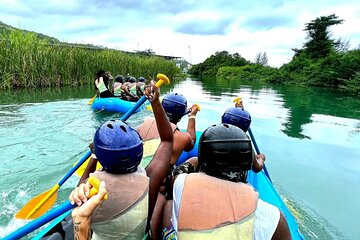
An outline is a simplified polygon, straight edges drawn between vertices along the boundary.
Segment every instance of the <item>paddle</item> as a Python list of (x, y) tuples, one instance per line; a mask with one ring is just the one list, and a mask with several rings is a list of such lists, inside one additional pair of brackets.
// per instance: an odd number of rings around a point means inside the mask
[(95, 94), (94, 97), (89, 100), (88, 105), (92, 105), (93, 102), (97, 96), (97, 94)]
[[(19, 239), (38, 228), (64, 213), (78, 206), (76, 205), (78, 204), (71, 204), (70, 201), (66, 201), (66, 202), (53, 209), (42, 216), (32, 221), (5, 237), (3, 240), (12, 240)], [(90, 190), (89, 197), (93, 196), (94, 195), (98, 192), (100, 184), (100, 180), (93, 176), (91, 176), (88, 180), (93, 187)], [(105, 201), (108, 198), (107, 193), (104, 197)]]
[[(254, 136), (250, 127), (249, 126), (248, 132), (250, 136), (252, 142), (255, 148), (256, 153), (259, 154), (260, 154), (260, 151), (258, 147)], [(240, 97), (238, 97), (234, 99), (233, 102), (237, 103), (239, 105), (243, 108), (242, 103), (242, 98)], [(265, 174), (272, 184), (272, 181), (268, 172), (265, 164), (264, 163), (264, 167), (263, 169)]]
[[(59, 182), (49, 190), (37, 196), (28, 202), (15, 216), (16, 218), (23, 219), (35, 219), (43, 214), (53, 205), (57, 198), (57, 193), (59, 188), (91, 155), (90, 149), (79, 161), (75, 166), (73, 166)], [(120, 120), (125, 121), (148, 99), (144, 96), (142, 96), (127, 113), (120, 118)], [(170, 82), (168, 78), (163, 74), (158, 73), (157, 77), (159, 80), (156, 84), (157, 87), (160, 87), (164, 83), (168, 85)]]

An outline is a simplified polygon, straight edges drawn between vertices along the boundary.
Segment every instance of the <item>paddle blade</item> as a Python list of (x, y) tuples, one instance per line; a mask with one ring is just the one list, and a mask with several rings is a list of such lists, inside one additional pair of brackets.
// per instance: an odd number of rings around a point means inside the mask
[(92, 104), (95, 99), (97, 95), (95, 94), (93, 98), (89, 100), (88, 105), (92, 105)]
[(28, 202), (15, 216), (15, 218), (22, 219), (34, 219), (42, 215), (50, 209), (55, 202), (57, 198), (57, 193), (56, 189), (54, 192), (55, 185), (54, 188), (51, 189), (37, 196)]
[[(90, 159), (90, 157), (76, 170), (76, 174), (80, 177), (83, 175), (86, 168), (89, 163)], [(102, 166), (98, 160), (96, 167), (96, 170), (100, 170), (98, 169), (102, 168)], [(75, 162), (73, 166), (74, 166), (79, 162)]]

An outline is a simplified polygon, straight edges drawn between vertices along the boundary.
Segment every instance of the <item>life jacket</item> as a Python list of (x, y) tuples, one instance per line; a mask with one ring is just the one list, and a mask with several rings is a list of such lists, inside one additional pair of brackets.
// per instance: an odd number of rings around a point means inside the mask
[(129, 92), (135, 96), (137, 95), (136, 83), (131, 83), (129, 84), (134, 84), (130, 87), (129, 85)]
[(122, 89), (122, 84), (120, 83), (114, 83), (114, 89), (113, 87), (114, 91), (114, 95), (118, 97), (121, 96), (122, 96), (122, 95), (124, 91)]
[(253, 239), (254, 233), (255, 210), (257, 208), (258, 194), (250, 185), (232, 182), (209, 176), (202, 173), (193, 173), (186, 176), (182, 194), (178, 217), (178, 239), (204, 239), (208, 240), (217, 239)]
[(105, 181), (108, 193), (108, 199), (102, 202), (100, 206), (95, 210), (92, 216), (92, 222), (91, 227), (93, 230), (93, 234), (92, 239), (143, 239), (146, 230), (148, 211), (148, 202), (149, 180), (144, 169), (139, 167), (137, 172), (126, 174), (111, 174), (104, 171), (97, 171), (93, 174), (100, 180)]
[(104, 92), (104, 91), (108, 90), (104, 82), (102, 77), (98, 78), (100, 79), (95, 80), (95, 84), (100, 93)]

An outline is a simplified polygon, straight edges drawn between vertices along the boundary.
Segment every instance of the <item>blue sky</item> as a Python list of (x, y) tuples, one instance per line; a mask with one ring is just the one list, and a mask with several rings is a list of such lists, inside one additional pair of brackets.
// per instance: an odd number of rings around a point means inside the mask
[(331, 28), (334, 37), (350, 41), (350, 48), (356, 48), (360, 43), (360, 5), (358, 0), (302, 0), (220, 0), (184, 0), (180, 1), (168, 0), (146, 0), (140, 1), (130, 0), (0, 0), (0, 21), (13, 26), (42, 33), (56, 38), (62, 41), (81, 43), (90, 43), (128, 51), (151, 49), (158, 54), (183, 57), (190, 62), (195, 64), (203, 61), (217, 51), (227, 50), (231, 53), (238, 53), (247, 59), (253, 61), (258, 52), (267, 52), (269, 65), (277, 67), (290, 61), (293, 55), (292, 48), (301, 48), (306, 39), (306, 34), (303, 30), (305, 24), (318, 17), (334, 14), (345, 20), (343, 24)]

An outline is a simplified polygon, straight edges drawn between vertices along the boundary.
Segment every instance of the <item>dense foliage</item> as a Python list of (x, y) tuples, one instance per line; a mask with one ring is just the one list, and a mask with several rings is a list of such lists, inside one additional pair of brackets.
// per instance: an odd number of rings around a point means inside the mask
[[(211, 56), (202, 63), (193, 66), (190, 72), (195, 75), (209, 75), (225, 78), (232, 78), (275, 83), (279, 83), (303, 85), (310, 85), (350, 90), (358, 94), (360, 93), (360, 49), (348, 50), (348, 42), (332, 39), (329, 28), (334, 25), (340, 24), (344, 21), (339, 19), (334, 15), (330, 15), (317, 18), (309, 23), (305, 24), (304, 32), (307, 31), (307, 40), (301, 49), (293, 49), (295, 53), (291, 61), (278, 69), (267, 66), (267, 57), (266, 53), (258, 53), (255, 59), (255, 63), (251, 63), (242, 58), (239, 54), (230, 54), (224, 51)], [(234, 64), (231, 60), (234, 55), (243, 60)]]
[(155, 78), (156, 74), (160, 72), (165, 74), (171, 78), (180, 74), (180, 70), (174, 61), (169, 61), (161, 57), (125, 53), (118, 50), (93, 48), (87, 45), (72, 45), (56, 42), (51, 38), (31, 32), (2, 27), (0, 33), (0, 89), (6, 89), (18, 87), (46, 87), (66, 85), (84, 85), (93, 84), (94, 73), (100, 69), (104, 69), (111, 72), (114, 76), (118, 74), (126, 75), (128, 73), (136, 77), (143, 76), (148, 79)]
[(226, 51), (220, 51), (222, 52), (217, 52), (213, 55), (212, 55), (208, 58), (202, 63), (195, 65), (190, 69), (189, 73), (195, 75), (211, 75), (215, 76), (217, 73), (219, 68), (225, 66), (243, 66), (249, 64), (249, 62), (242, 57), (237, 53), (233, 54), (230, 54)]

